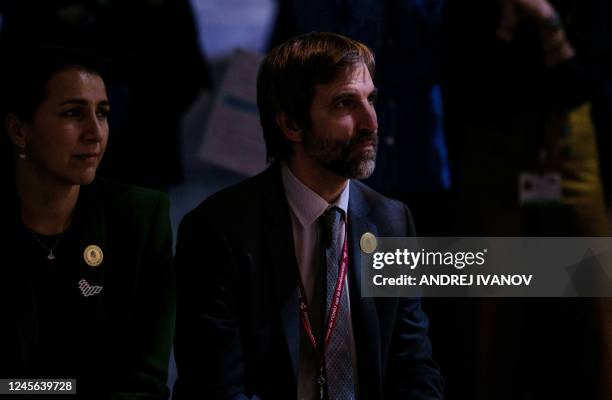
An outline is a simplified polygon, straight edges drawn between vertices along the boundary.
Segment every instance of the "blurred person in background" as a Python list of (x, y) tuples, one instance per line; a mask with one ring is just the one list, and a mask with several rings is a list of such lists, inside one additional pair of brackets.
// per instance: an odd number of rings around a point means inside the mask
[[(604, 58), (608, 47), (606, 2), (598, 0), (585, 1), (505, 0), (496, 2), (474, 0), (465, 2), (449, 2), (445, 15), (446, 58), (444, 94), (448, 136), (455, 183), (458, 190), (456, 236), (607, 236), (609, 232), (598, 166), (595, 134), (590, 115), (590, 103), (604, 76)], [(486, 399), (610, 398), (609, 301), (600, 299), (484, 299), (477, 313), (478, 335), (470, 341), (479, 353), (477, 380), (470, 396)]]

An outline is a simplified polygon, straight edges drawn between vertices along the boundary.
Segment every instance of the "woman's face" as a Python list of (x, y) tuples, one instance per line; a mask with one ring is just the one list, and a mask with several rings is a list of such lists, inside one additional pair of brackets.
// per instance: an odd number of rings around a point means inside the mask
[(105, 150), (109, 131), (107, 119), (109, 106), (105, 85), (100, 75), (77, 68), (72, 68), (56, 72), (47, 83), (47, 97), (38, 107), (30, 120), (22, 123), (26, 158), (17, 162), (29, 162), (38, 176), (51, 179), (61, 184), (78, 185), (91, 183)]

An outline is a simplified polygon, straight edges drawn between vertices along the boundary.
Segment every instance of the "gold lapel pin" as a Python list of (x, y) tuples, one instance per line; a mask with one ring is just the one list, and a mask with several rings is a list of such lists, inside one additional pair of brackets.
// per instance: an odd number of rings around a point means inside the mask
[(362, 251), (367, 254), (373, 253), (376, 250), (377, 246), (377, 240), (374, 234), (373, 234), (369, 232), (365, 232), (361, 237), (360, 242), (360, 246)]
[(92, 267), (97, 267), (102, 263), (103, 259), (103, 253), (100, 247), (96, 245), (90, 245), (85, 248), (83, 255), (85, 262)]

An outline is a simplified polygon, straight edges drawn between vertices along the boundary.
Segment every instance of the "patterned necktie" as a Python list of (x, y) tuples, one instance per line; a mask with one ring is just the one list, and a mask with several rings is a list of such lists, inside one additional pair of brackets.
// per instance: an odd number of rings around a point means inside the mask
[[(332, 400), (349, 400), (355, 398), (355, 387), (353, 379), (353, 371), (349, 335), (349, 313), (348, 296), (345, 285), (338, 308), (338, 313), (336, 323), (328, 344), (325, 350), (325, 366), (327, 389), (327, 399)], [(341, 223), (343, 211), (336, 207), (331, 207), (320, 217), (322, 228), (322, 244), (326, 269), (326, 302), (325, 322), (329, 322), (329, 314), (338, 277), (342, 256), (343, 244), (341, 240)]]

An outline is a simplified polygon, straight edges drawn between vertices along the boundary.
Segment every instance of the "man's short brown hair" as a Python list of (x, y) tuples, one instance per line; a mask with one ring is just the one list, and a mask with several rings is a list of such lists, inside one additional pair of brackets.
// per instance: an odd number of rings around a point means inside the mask
[(363, 64), (367, 67), (372, 78), (374, 77), (375, 63), (373, 53), (366, 45), (341, 35), (324, 32), (310, 32), (290, 39), (273, 49), (265, 58), (259, 70), (257, 82), (257, 102), (266, 145), (268, 161), (277, 160), (286, 160), (291, 152), (290, 143), (276, 123), (276, 115), (281, 112), (286, 114), (290, 122), (301, 128), (310, 129), (310, 109), (314, 97), (316, 85), (330, 83), (355, 65)]

